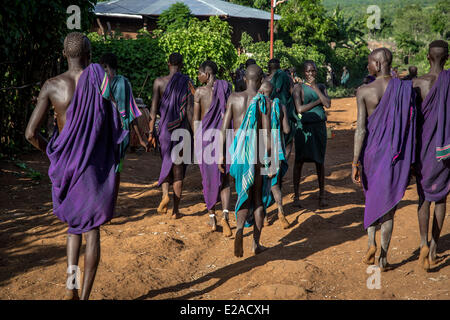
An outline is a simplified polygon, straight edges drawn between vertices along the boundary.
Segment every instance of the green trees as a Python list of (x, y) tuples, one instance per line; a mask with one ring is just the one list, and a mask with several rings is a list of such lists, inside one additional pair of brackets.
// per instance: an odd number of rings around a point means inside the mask
[(157, 23), (159, 28), (164, 31), (168, 31), (170, 32), (175, 31), (181, 29), (187, 28), (190, 20), (192, 16), (191, 12), (188, 6), (180, 2), (176, 2), (178, 3), (173, 4), (170, 8), (162, 12), (158, 19)]
[(438, 33), (441, 37), (446, 39), (450, 38), (450, 2), (447, 0), (440, 0), (436, 5), (434, 9), (430, 18), (430, 23), (432, 31)]
[(326, 13), (325, 9), (321, 4), (321, 0), (290, 0), (280, 5), (279, 11), (283, 17), (279, 22), (279, 24), (284, 31), (289, 33), (290, 36), (295, 43), (307, 46), (323, 46), (331, 42), (332, 36), (336, 31), (333, 23)]
[(178, 52), (183, 55), (185, 63), (185, 72), (195, 81), (197, 81), (197, 74), (199, 65), (203, 62), (208, 59), (215, 61), (219, 69), (219, 77), (223, 78), (230, 79), (229, 71), (231, 70), (237, 59), (237, 53), (231, 41), (231, 34), (232, 30), (228, 23), (217, 17), (210, 17), (209, 20), (200, 21), (194, 18), (190, 22), (187, 28), (177, 30), (176, 32), (167, 32), (163, 34), (159, 40), (159, 45), (162, 50), (167, 56), (173, 52)]
[(24, 1), (12, 0), (2, 3), (2, 9), (0, 13), (0, 37), (2, 45), (0, 51), (0, 153), (11, 154), (21, 151), (29, 145), (24, 138), (25, 127), (34, 107), (33, 97), (37, 96), (40, 86), (50, 77), (54, 76), (63, 69), (62, 49), (64, 37), (71, 31), (78, 31), (68, 29), (66, 23), (68, 18), (71, 14), (67, 14), (67, 8), (71, 5), (76, 5), (80, 8), (81, 24), (82, 30), (86, 30), (90, 27), (93, 16), (92, 11), (94, 7), (95, 1), (68, 0), (30, 0)]

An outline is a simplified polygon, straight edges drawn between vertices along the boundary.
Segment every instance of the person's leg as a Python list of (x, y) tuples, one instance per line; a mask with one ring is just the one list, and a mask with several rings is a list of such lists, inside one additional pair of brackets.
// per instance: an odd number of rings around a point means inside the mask
[(174, 194), (173, 199), (173, 207), (172, 218), (177, 219), (181, 217), (180, 213), (179, 212), (179, 205), (181, 198), (182, 192), (184, 169), (184, 164), (176, 165), (174, 163), (173, 168), (174, 181), (173, 184), (173, 190)]
[(318, 163), (315, 163), (316, 167), (317, 174), (319, 185), (319, 205), (320, 207), (324, 207), (328, 205), (327, 204), (325, 201), (325, 168), (323, 162), (322, 164)]
[(396, 206), (388, 212), (382, 219), (381, 228), (381, 250), (379, 260), (379, 266), (383, 272), (384, 271), (388, 270), (387, 254), (389, 247), (393, 229), (394, 221), (394, 215), (396, 210)]
[(237, 213), (236, 229), (236, 233), (234, 243), (234, 253), (236, 257), (242, 257), (243, 255), (243, 235), (244, 227), (246, 219), (248, 212), (248, 204), (249, 200), (248, 199)]
[(161, 185), (162, 189), (162, 193), (163, 193), (161, 202), (157, 210), (158, 213), (163, 214), (167, 213), (168, 207), (169, 201), (170, 203), (169, 190), (169, 185), (170, 185), (168, 181), (164, 181)]
[(289, 227), (289, 223), (285, 217), (282, 203), (282, 199), (281, 186), (280, 188), (281, 182), (281, 178), (279, 174), (277, 184), (274, 185), (271, 189), (273, 196), (278, 208), (278, 217), (284, 229), (290, 228)]
[(437, 245), (443, 225), (445, 217), (446, 211), (446, 197), (435, 202), (435, 208), (432, 227), (432, 235), (429, 250), (430, 248), (429, 259), (431, 264), (435, 264), (440, 261), (436, 257)]
[(117, 207), (118, 195), (120, 184), (120, 172), (116, 172), (115, 181), (114, 198), (114, 217), (116, 217), (120, 216), (120, 212), (117, 212)]
[(223, 177), (221, 193), (220, 194), (222, 206), (223, 214), (222, 221), (221, 226), (222, 224), (223, 232), (224, 236), (228, 237), (232, 235), (232, 232), (229, 223), (229, 204), (231, 195), (231, 191), (229, 178), (229, 174), (225, 174)]
[(293, 201), (294, 199), (294, 205), (300, 207), (302, 207), (300, 201), (299, 184), (300, 184), (303, 162), (295, 162), (294, 165), (293, 174), (294, 194)]
[(260, 240), (261, 234), (264, 224), (264, 207), (262, 201), (263, 175), (261, 175), (260, 168), (256, 165), (255, 172), (255, 177), (254, 186), (251, 191), (253, 192), (254, 216), (254, 222), (253, 243), (253, 247), (254, 255), (264, 251), (264, 247), (260, 245)]
[(66, 287), (66, 293), (65, 300), (79, 300), (78, 290), (77, 285), (77, 274), (75, 273), (75, 278), (73, 273), (78, 272), (79, 268), (78, 266), (79, 256), (82, 240), (82, 235), (72, 234), (69, 233), (67, 237), (67, 253), (68, 277), (74, 280), (70, 287)]
[(217, 223), (215, 213), (215, 205), (214, 208), (210, 210), (208, 210), (209, 220), (208, 224), (211, 226), (211, 231), (213, 231), (213, 232), (217, 230)]
[(98, 265), (100, 260), (100, 231), (98, 227), (94, 229), (85, 233), (86, 245), (85, 257), (84, 270), (83, 285), (81, 299), (84, 300), (90, 299), (89, 298), (92, 288), (96, 274)]
[(425, 200), (419, 193), (418, 217), (419, 229), (421, 241), (420, 245), (419, 264), (423, 269), (428, 270), (430, 266), (429, 267), (429, 262), (428, 258), (429, 254), (428, 237), (429, 222), (430, 206), (430, 202)]
[(376, 221), (373, 225), (369, 226), (367, 230), (368, 234), (368, 250), (363, 260), (363, 262), (369, 265), (371, 265), (375, 264), (375, 256), (377, 248), (375, 237), (376, 233)]

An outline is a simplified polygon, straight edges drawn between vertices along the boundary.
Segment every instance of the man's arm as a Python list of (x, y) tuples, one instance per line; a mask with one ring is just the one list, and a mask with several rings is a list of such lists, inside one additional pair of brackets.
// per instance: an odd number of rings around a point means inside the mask
[(226, 136), (227, 130), (231, 128), (231, 123), (233, 116), (232, 108), (233, 100), (233, 94), (231, 94), (227, 102), (226, 109), (226, 110), (222, 124), (222, 126), (220, 134), (219, 146), (220, 154), (218, 166), (219, 170), (221, 173), (225, 173), (225, 168), (224, 166), (226, 158), (224, 155), (226, 154), (226, 145), (225, 145), (227, 134)]
[(148, 141), (144, 140), (141, 134), (138, 126), (137, 119), (133, 119), (132, 123), (131, 121), (131, 126), (136, 134), (136, 135), (138, 138), (140, 145), (148, 152), (150, 147)]
[(28, 141), (36, 148), (45, 153), (47, 146), (48, 142), (40, 133), (40, 128), (45, 118), (47, 113), (50, 106), (50, 101), (49, 97), (51, 89), (49, 83), (50, 79), (44, 83), (39, 94), (37, 104), (30, 118), (25, 132), (25, 136)]
[(150, 111), (150, 115), (149, 128), (150, 131), (149, 142), (154, 149), (156, 146), (156, 141), (154, 135), (154, 130), (157, 114), (159, 110), (160, 94), (160, 87), (159, 89), (160, 84), (159, 81), (161, 80), (157, 79), (154, 81), (153, 88), (152, 103)]
[(316, 106), (322, 103), (320, 99), (318, 99), (315, 101), (308, 103), (310, 104), (303, 105), (303, 90), (301, 86), (300, 85), (299, 89), (295, 90), (294, 91), (293, 97), (295, 106), (297, 113), (301, 114), (306, 112), (310, 110)]
[(281, 114), (282, 120), (281, 118), (282, 129), (284, 134), (289, 134), (291, 130), (288, 119), (287, 110), (285, 106), (281, 104)]
[(361, 183), (361, 169), (359, 165), (359, 160), (362, 148), (363, 143), (366, 135), (366, 129), (367, 111), (364, 96), (364, 88), (360, 88), (357, 93), (357, 106), (358, 110), (357, 115), (357, 127), (355, 131), (354, 144), (354, 153), (352, 165), (352, 179), (354, 183), (359, 184)]
[(201, 89), (197, 89), (195, 93), (194, 98), (193, 117), (193, 125), (194, 137), (195, 135), (199, 121), (201, 121), (201, 96)]

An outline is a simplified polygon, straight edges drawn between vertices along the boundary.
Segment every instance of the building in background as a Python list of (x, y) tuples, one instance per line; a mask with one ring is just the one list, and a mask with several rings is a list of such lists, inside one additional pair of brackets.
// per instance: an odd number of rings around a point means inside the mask
[[(101, 34), (112, 32), (120, 32), (126, 38), (135, 38), (139, 30), (144, 28), (149, 32), (157, 28), (157, 21), (160, 14), (171, 6), (177, 2), (181, 2), (189, 7), (193, 16), (201, 20), (207, 19), (211, 16), (218, 16), (222, 19), (228, 22), (233, 29), (232, 37), (232, 41), (235, 46), (239, 46), (241, 36), (244, 31), (248, 33), (255, 41), (269, 41), (269, 35), (270, 13), (265, 11), (256, 9), (218, 0), (115, 0), (107, 2), (101, 2), (96, 5), (95, 9), (96, 19), (91, 31), (97, 32)], [(280, 20), (281, 16), (275, 14), (275, 20)]]

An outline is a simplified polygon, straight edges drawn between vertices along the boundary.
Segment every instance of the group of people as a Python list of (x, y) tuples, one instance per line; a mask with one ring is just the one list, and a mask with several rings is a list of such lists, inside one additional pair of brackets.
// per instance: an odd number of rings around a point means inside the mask
[[(398, 204), (402, 198), (409, 183), (411, 174), (415, 174), (419, 199), (418, 217), (421, 241), (420, 247), (419, 264), (426, 270), (440, 261), (435, 252), (445, 216), (447, 196), (450, 190), (450, 121), (449, 106), (450, 70), (443, 70), (448, 57), (448, 42), (441, 40), (430, 42), (428, 56), (430, 70), (427, 74), (411, 79), (402, 80), (391, 75), (392, 52), (385, 48), (380, 48), (371, 52), (368, 59), (368, 71), (375, 79), (359, 88), (357, 92), (357, 104), (358, 110), (352, 169), (352, 178), (355, 183), (362, 184), (366, 199), (365, 203), (364, 226), (368, 232), (368, 250), (363, 260), (366, 264), (374, 264), (377, 247), (375, 239), (376, 226), (381, 223), (381, 247), (378, 264), (382, 271), (389, 270), (390, 266), (387, 261), (387, 254), (393, 230), (393, 219)], [(427, 242), (431, 201), (435, 203), (435, 207), (431, 237), (431, 242)]]
[[(154, 82), (148, 136), (142, 136), (135, 120), (142, 115), (134, 100), (131, 85), (127, 78), (117, 74), (117, 57), (109, 52), (100, 58), (100, 64), (90, 63), (90, 42), (82, 33), (72, 32), (65, 37), (63, 53), (68, 62), (68, 71), (45, 82), (26, 130), (26, 139), (50, 158), (49, 176), (51, 180), (54, 214), (68, 225), (67, 255), (68, 267), (77, 266), (83, 233), (86, 239), (85, 267), (81, 299), (89, 298), (100, 257), (100, 238), (99, 227), (113, 218), (124, 157), (129, 144), (129, 130), (134, 130), (140, 143), (147, 151), (158, 146), (162, 161), (158, 184), (162, 189), (162, 198), (157, 213), (167, 213), (170, 201), (169, 188), (173, 188), (172, 218), (180, 218), (179, 206), (187, 167), (194, 157), (201, 171), (204, 198), (212, 230), (217, 231), (216, 205), (220, 202), (222, 207), (221, 223), (224, 236), (232, 236), (229, 220), (231, 184), (234, 180), (237, 199), (234, 209), (236, 223), (234, 256), (243, 257), (243, 230), (253, 225), (253, 251), (255, 255), (266, 249), (259, 243), (263, 226), (268, 224), (267, 208), (276, 202), (280, 224), (286, 229), (290, 226), (284, 214), (281, 189), (283, 177), (288, 170), (288, 160), (295, 146), (295, 157), (293, 173), (294, 191), (294, 205), (301, 207), (299, 186), (304, 162), (315, 162), (319, 186), (319, 206), (326, 206), (324, 161), (327, 139), (325, 108), (332, 107), (325, 85), (317, 83), (317, 66), (311, 59), (304, 62), (304, 81), (297, 83), (281, 68), (278, 59), (269, 60), (268, 75), (250, 58), (245, 65), (245, 71), (236, 81), (235, 88), (227, 81), (218, 79), (218, 66), (209, 59), (199, 66), (198, 81), (203, 85), (196, 88), (192, 80), (182, 73), (183, 57), (178, 53), (170, 54), (168, 61), (168, 75), (157, 78)], [(420, 260), (425, 268), (436, 261), (436, 247), (445, 214), (445, 200), (449, 190), (450, 169), (446, 158), (450, 156), (447, 112), (449, 71), (442, 70), (448, 55), (448, 45), (441, 40), (430, 45), (431, 73), (410, 82), (390, 77), (391, 52), (384, 48), (373, 51), (369, 57), (368, 70), (376, 79), (358, 90), (358, 127), (355, 134), (355, 153), (352, 168), (352, 180), (363, 185), (366, 196), (365, 226), (369, 234), (369, 249), (363, 261), (373, 264), (376, 252), (375, 227), (377, 220), (382, 223), (381, 255), (379, 264), (384, 270), (388, 268), (386, 257), (392, 230), (394, 211), (407, 186), (412, 164), (417, 177), (419, 194), (419, 218), (422, 240)], [(48, 142), (40, 133), (40, 128), (51, 105), (55, 111), (55, 132)], [(428, 217), (431, 200), (436, 202), (432, 241), (428, 249)], [(67, 299), (78, 299), (78, 289), (67, 289)], [(189, 155), (192, 143), (194, 152)]]

